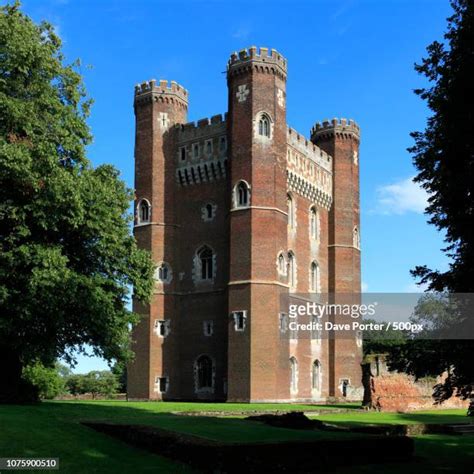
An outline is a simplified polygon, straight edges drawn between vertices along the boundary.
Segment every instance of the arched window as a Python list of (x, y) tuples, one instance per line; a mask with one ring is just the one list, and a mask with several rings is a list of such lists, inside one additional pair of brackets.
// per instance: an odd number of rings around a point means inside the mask
[(213, 217), (213, 206), (211, 204), (207, 204), (206, 207), (206, 216), (208, 219), (212, 219)]
[(206, 355), (201, 355), (196, 361), (195, 367), (196, 369), (196, 384), (198, 390), (205, 389), (213, 389), (213, 363), (211, 358)]
[(212, 248), (211, 250), (208, 246), (204, 246), (199, 249), (197, 253), (199, 267), (199, 278), (202, 280), (212, 280), (214, 276), (214, 258)]
[(250, 202), (250, 192), (248, 184), (244, 181), (240, 181), (234, 188), (234, 207), (247, 207)]
[(360, 236), (359, 231), (357, 226), (355, 226), (353, 230), (353, 246), (357, 248), (358, 250), (360, 247)]
[(138, 223), (146, 223), (150, 222), (151, 207), (149, 203), (146, 199), (142, 199), (139, 203), (138, 208)]
[(312, 239), (316, 240), (318, 237), (318, 229), (319, 225), (318, 220), (319, 217), (315, 207), (313, 205), (310, 209), (310, 235)]
[(320, 361), (316, 360), (313, 362), (312, 369), (312, 389), (318, 391), (318, 393), (321, 389), (321, 366)]
[(296, 287), (296, 261), (294, 253), (291, 250), (288, 254), (288, 283), (291, 289)]
[(165, 262), (161, 262), (158, 266), (155, 271), (155, 279), (163, 283), (168, 283), (171, 281), (172, 277), (172, 272), (170, 266)]
[(259, 119), (258, 126), (258, 132), (260, 136), (270, 137), (270, 121), (268, 116), (264, 114), (262, 114)]
[(277, 259), (277, 265), (278, 273), (281, 275), (286, 275), (287, 271), (285, 258), (282, 252), (280, 252)]
[(319, 266), (316, 261), (315, 263), (314, 260), (311, 264), (310, 269), (310, 292), (319, 292), (320, 290), (320, 271)]
[(287, 194), (287, 203), (288, 221), (288, 225), (292, 230), (295, 226), (295, 205), (294, 200), (291, 194)]
[(298, 389), (298, 365), (297, 361), (295, 357), (291, 357), (290, 360), (290, 388), (291, 392), (296, 392)]

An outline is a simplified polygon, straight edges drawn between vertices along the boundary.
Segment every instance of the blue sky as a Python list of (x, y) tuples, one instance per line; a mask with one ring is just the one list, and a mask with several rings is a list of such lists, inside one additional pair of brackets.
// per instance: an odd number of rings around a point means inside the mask
[[(94, 142), (89, 148), (89, 156), (94, 164), (108, 162), (116, 166), (129, 186), (133, 187), (133, 140), (134, 136), (133, 89), (135, 84), (152, 78), (175, 80), (190, 91), (189, 121), (227, 111), (227, 93), (224, 73), (228, 56), (234, 51), (253, 45), (275, 48), (288, 59), (287, 122), (307, 137), (314, 122), (328, 118), (343, 117), (356, 119), (362, 130), (360, 157), (361, 195), (362, 278), (364, 289), (371, 292), (394, 292), (417, 291), (409, 270), (419, 263), (443, 269), (448, 263), (440, 251), (443, 246), (442, 238), (423, 215), (425, 194), (409, 180), (416, 173), (406, 148), (411, 145), (410, 131), (423, 129), (428, 112), (424, 104), (411, 90), (424, 84), (423, 78), (414, 73), (413, 64), (424, 56), (426, 46), (435, 39), (441, 40), (450, 11), (448, 0), (411, 0), (255, 1), (120, 1), (28, 0), (23, 2), (23, 9), (36, 20), (45, 19), (53, 23), (64, 42), (64, 51), (68, 60), (81, 58), (86, 87), (95, 102), (89, 122), (94, 136)], [(76, 371), (86, 371), (106, 366), (97, 360), (81, 357)]]

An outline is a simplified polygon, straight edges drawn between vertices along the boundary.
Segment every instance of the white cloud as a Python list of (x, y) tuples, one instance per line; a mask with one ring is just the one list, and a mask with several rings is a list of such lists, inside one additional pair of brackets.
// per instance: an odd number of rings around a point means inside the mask
[(413, 181), (413, 177), (408, 178), (385, 186), (380, 186), (377, 190), (377, 203), (376, 212), (383, 214), (404, 214), (410, 212), (419, 213), (423, 213), (427, 205), (428, 193)]

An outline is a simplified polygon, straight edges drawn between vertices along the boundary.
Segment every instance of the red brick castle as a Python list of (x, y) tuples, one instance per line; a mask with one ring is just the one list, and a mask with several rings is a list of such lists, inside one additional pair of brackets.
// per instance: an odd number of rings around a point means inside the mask
[(133, 309), (143, 317), (133, 333), (135, 358), (128, 371), (129, 398), (137, 399), (260, 401), (320, 401), (335, 397), (361, 398), (361, 341), (356, 338), (339, 340), (314, 337), (303, 339), (281, 338), (287, 326), (287, 315), (281, 312), (280, 296), (289, 293), (360, 293), (359, 182), (359, 127), (351, 120), (334, 120), (316, 124), (309, 139), (288, 126), (286, 120), (286, 94), (287, 60), (275, 50), (253, 47), (231, 55), (227, 68), (228, 96), (228, 113), (187, 124), (188, 92), (174, 81), (148, 81), (136, 87), (134, 104), (136, 120), (135, 159), (136, 215), (134, 233), (140, 246), (150, 250), (157, 265), (155, 292), (150, 306), (135, 304)]

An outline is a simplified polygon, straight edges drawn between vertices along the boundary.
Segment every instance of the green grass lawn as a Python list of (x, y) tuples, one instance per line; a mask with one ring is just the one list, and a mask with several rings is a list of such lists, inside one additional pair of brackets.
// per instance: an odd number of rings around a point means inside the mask
[[(34, 406), (0, 406), (0, 457), (60, 457), (60, 473), (122, 473), (132, 472), (136, 474), (151, 472), (169, 473), (192, 472), (188, 467), (169, 460), (132, 447), (81, 425), (79, 421), (105, 421), (151, 425), (221, 441), (232, 442), (244, 441), (249, 442), (317, 439), (338, 437), (353, 438), (367, 435), (326, 432), (312, 432), (274, 428), (258, 423), (245, 421), (241, 417), (197, 416), (181, 416), (178, 412), (201, 411), (211, 412), (297, 409), (307, 411), (309, 405), (177, 403), (107, 401), (71, 401), (67, 402), (47, 402)], [(474, 436), (424, 435), (415, 437), (417, 459), (408, 465), (384, 465), (381, 471), (381, 465), (354, 467), (346, 471), (358, 473), (381, 472), (385, 473), (474, 472)], [(431, 423), (460, 423), (470, 421), (463, 410), (442, 410), (404, 414), (362, 412), (353, 404), (346, 413), (333, 413), (328, 410), (334, 406), (317, 407), (321, 411), (329, 411), (313, 417), (334, 423), (347, 424), (383, 423), (388, 424)]]

